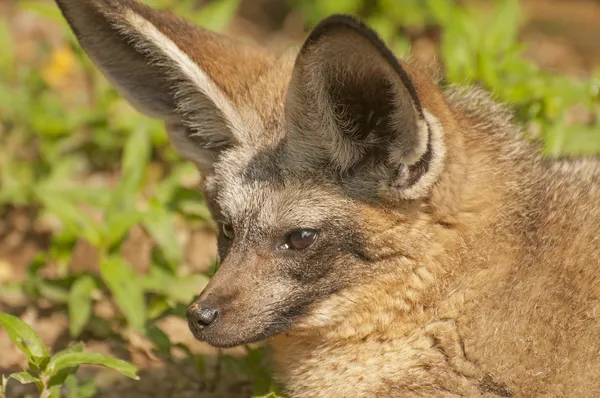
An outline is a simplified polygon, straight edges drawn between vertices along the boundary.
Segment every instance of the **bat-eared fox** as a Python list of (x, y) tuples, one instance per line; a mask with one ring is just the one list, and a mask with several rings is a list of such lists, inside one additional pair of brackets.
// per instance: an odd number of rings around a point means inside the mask
[(289, 397), (600, 397), (600, 164), (592, 159), (546, 160), (535, 142), (525, 140), (509, 111), (481, 89), (441, 86), (430, 69), (397, 58), (373, 30), (353, 17), (335, 14), (319, 22), (299, 48), (277, 53), (246, 41), (207, 31), (169, 13), (155, 10), (133, 0), (56, 0), (86, 53), (125, 98), (146, 115), (162, 120), (173, 147), (200, 170), (204, 197), (219, 228), (218, 244), (221, 266), (188, 310), (189, 328), (196, 338), (217, 347), (230, 347), (264, 340), (268, 346), (272, 373)]

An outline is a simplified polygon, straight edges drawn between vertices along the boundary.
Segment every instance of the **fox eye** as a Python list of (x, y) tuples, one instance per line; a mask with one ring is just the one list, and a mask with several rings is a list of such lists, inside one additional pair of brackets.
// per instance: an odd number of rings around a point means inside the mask
[(317, 231), (310, 229), (300, 229), (291, 232), (286, 236), (286, 240), (282, 246), (283, 249), (290, 250), (302, 250), (306, 249), (312, 245), (315, 241), (318, 235)]
[(222, 223), (222, 231), (224, 236), (229, 240), (233, 239), (234, 235), (234, 230), (232, 225), (228, 223)]

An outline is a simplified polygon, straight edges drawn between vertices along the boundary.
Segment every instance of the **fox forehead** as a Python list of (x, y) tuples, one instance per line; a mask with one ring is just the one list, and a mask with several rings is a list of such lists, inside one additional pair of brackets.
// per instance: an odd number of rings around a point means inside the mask
[(243, 121), (242, 131), (237, 132), (240, 142), (255, 149), (264, 146), (271, 146), (282, 139), (286, 132), (285, 105), (288, 87), (292, 72), (297, 49), (293, 47), (276, 58), (262, 72), (255, 80), (248, 82), (244, 89), (237, 92), (230, 98)]
[(231, 222), (244, 228), (285, 229), (300, 228), (318, 228), (322, 223), (352, 213), (354, 205), (344, 194), (341, 188), (326, 175), (316, 173), (308, 167), (304, 168), (285, 163), (285, 158), (281, 152), (255, 148), (233, 148), (224, 152), (215, 168), (215, 174), (206, 177), (205, 192), (218, 204), (220, 221)]

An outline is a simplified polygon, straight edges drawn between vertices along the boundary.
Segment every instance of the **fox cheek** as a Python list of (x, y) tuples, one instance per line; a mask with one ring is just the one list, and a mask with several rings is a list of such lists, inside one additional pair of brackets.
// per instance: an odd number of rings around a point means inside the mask
[(302, 285), (311, 284), (329, 274), (331, 270), (331, 265), (313, 256), (309, 257), (311, 258), (302, 259), (302, 261), (295, 261), (287, 263), (282, 267), (284, 272), (289, 278)]

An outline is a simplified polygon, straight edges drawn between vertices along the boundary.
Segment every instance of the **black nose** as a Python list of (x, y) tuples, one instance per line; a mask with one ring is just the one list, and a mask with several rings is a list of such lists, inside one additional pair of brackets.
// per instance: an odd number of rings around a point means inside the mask
[(203, 328), (208, 327), (218, 316), (218, 311), (215, 309), (206, 307), (202, 307), (197, 304), (192, 304), (187, 311), (187, 316), (188, 322), (193, 323), (196, 327)]

